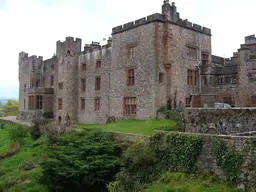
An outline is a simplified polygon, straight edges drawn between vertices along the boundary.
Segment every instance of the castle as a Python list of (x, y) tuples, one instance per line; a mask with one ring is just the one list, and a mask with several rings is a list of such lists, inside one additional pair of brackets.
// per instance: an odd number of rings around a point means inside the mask
[(250, 106), (256, 106), (256, 88), (255, 84), (256, 78), (256, 36), (249, 36), (245, 38), (245, 44), (229, 59), (213, 56), (211, 52), (211, 30), (186, 20), (182, 20), (174, 3), (169, 4), (169, 0), (164, 0), (162, 7), (162, 14), (158, 13), (112, 28), (112, 37), (108, 39), (107, 44), (102, 46), (98, 43), (86, 44), (81, 51), (82, 42), (80, 38), (67, 37), (64, 42), (58, 41), (56, 45), (56, 53), (52, 58), (45, 60), (40, 56), (30, 56), (22, 51), (19, 55), (19, 120), (30, 121), (38, 117), (53, 118), (60, 121), (68, 115), (72, 122), (87, 123), (105, 123), (108, 117), (122, 118), (127, 117), (140, 119), (155, 118), (159, 107), (166, 106), (173, 108), (178, 105), (189, 107), (200, 107), (204, 104), (210, 105), (211, 102), (225, 102), (237, 107)]

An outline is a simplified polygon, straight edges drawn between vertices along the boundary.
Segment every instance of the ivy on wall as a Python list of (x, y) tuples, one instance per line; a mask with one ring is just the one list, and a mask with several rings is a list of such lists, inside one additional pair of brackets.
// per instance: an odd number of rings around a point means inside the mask
[(242, 166), (244, 162), (243, 154), (233, 149), (228, 148), (225, 142), (221, 140), (213, 140), (213, 152), (216, 158), (216, 162), (218, 166), (222, 169), (228, 183), (229, 182), (231, 184), (237, 184), (239, 181), (239, 176), (241, 172)]
[(185, 171), (183, 172), (193, 171), (196, 162), (199, 155), (201, 151), (203, 140), (201, 136), (195, 135), (181, 134), (173, 132), (168, 134), (164, 133), (158, 133), (154, 135), (151, 139), (150, 143), (150, 147), (155, 154), (157, 158), (157, 167), (158, 171), (164, 170), (175, 171)]

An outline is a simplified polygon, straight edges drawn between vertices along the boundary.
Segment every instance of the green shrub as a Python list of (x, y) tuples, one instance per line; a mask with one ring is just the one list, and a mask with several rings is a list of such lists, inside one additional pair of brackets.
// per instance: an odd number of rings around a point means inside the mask
[(29, 128), (25, 126), (21, 125), (14, 125), (10, 127), (9, 130), (9, 136), (10, 140), (17, 142), (23, 143), (25, 138), (27, 138), (29, 135)]
[(18, 142), (12, 142), (8, 144), (8, 150), (6, 156), (11, 156), (20, 151), (20, 143)]
[(51, 191), (80, 191), (84, 190), (89, 191), (102, 191), (106, 190), (106, 184), (113, 180), (116, 173), (120, 170), (121, 164), (121, 159), (120, 159), (122, 151), (121, 146), (113, 137), (110, 133), (97, 131), (85, 130), (86, 131), (72, 132), (64, 136), (58, 137), (55, 142), (48, 145), (46, 154), (47, 158), (43, 158), (41, 164), (43, 175), (40, 182), (47, 185)]

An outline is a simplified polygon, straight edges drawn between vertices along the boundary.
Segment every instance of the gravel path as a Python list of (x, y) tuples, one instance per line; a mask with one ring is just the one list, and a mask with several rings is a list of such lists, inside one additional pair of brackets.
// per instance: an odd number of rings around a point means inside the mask
[(0, 120), (10, 121), (16, 123), (24, 124), (29, 126), (33, 125), (32, 124), (28, 122), (24, 122), (16, 119), (16, 116), (9, 116), (7, 117), (0, 117)]

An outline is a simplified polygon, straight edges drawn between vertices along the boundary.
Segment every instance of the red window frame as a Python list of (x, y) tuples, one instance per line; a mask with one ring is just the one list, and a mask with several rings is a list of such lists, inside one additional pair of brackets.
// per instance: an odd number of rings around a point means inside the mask
[(136, 115), (136, 107), (137, 109), (136, 101), (136, 97), (125, 97), (123, 103), (124, 101), (124, 115)]
[(95, 80), (95, 90), (100, 90), (101, 86), (101, 77), (96, 77)]
[(81, 98), (81, 110), (85, 110), (85, 98)]
[(86, 91), (86, 82), (85, 78), (82, 78), (81, 81), (81, 91), (84, 92)]
[(62, 104), (63, 106), (62, 99), (63, 98), (59, 98), (58, 101), (58, 110), (62, 110)]
[(95, 111), (99, 111), (100, 109), (100, 99), (101, 98), (97, 97), (95, 99)]
[(60, 83), (59, 84), (59, 90), (63, 90), (63, 82), (62, 82)]
[(96, 62), (96, 66), (97, 70), (99, 68), (101, 68), (101, 60), (99, 60)]
[(135, 83), (134, 69), (128, 69), (127, 72), (127, 86), (133, 86)]
[(86, 64), (82, 64), (82, 72), (86, 72)]

